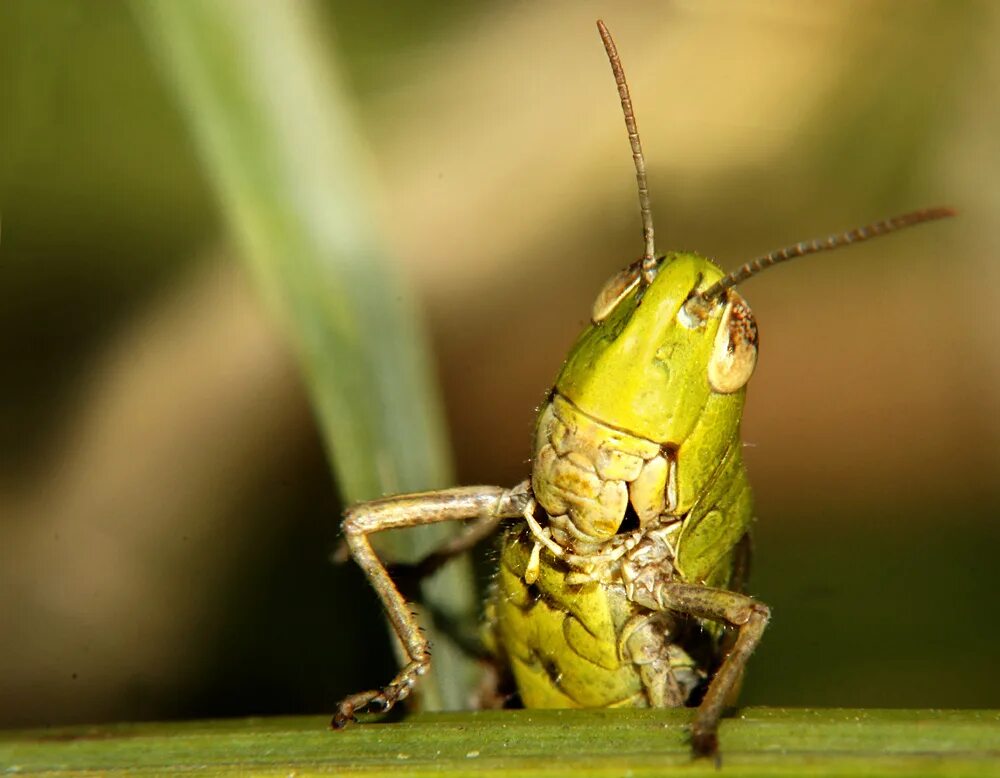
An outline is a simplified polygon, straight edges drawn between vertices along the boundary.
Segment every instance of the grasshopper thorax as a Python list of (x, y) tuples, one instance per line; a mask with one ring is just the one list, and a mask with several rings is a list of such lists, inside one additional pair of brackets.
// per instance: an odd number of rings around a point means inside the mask
[[(532, 483), (535, 496), (550, 517), (561, 518), (577, 543), (606, 541), (622, 530), (645, 529), (667, 519), (680, 518), (699, 486), (685, 470), (691, 441), (698, 441), (689, 463), (719, 462), (737, 435), (745, 388), (756, 362), (757, 332), (750, 308), (732, 289), (711, 300), (699, 295), (724, 275), (714, 263), (695, 254), (669, 254), (649, 269), (636, 263), (610, 279), (597, 298), (593, 323), (581, 334), (558, 378), (552, 396), (538, 418)], [(709, 478), (711, 471), (699, 466), (696, 471)]]

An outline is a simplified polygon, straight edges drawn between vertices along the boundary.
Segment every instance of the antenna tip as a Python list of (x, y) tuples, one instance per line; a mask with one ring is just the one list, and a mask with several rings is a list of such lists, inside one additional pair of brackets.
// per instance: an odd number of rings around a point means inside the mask
[(904, 214), (896, 219), (902, 223), (898, 226), (905, 226), (957, 216), (957, 210), (949, 206), (937, 206), (922, 209), (906, 214)]

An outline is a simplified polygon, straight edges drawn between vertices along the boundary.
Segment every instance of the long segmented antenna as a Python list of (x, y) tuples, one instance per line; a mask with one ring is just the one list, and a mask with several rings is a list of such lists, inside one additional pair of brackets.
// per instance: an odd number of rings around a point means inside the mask
[(726, 276), (698, 295), (702, 299), (707, 301), (719, 296), (727, 289), (749, 278), (778, 263), (806, 255), (834, 249), (855, 243), (864, 241), (921, 223), (954, 216), (956, 212), (951, 207), (934, 207), (919, 210), (900, 215), (829, 237), (796, 244), (754, 259)]
[(643, 274), (647, 279), (651, 277), (655, 264), (654, 233), (644, 158), (629, 91), (624, 72), (615, 44), (609, 31), (602, 20), (598, 20), (597, 25), (616, 81), (635, 166), (645, 247), (643, 259)]

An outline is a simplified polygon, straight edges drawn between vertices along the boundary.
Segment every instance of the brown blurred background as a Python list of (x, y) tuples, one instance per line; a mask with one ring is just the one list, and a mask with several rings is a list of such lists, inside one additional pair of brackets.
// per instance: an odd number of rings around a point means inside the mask
[[(1000, 6), (987, 2), (735, 2), (357, 3), (335, 0), (322, 5), (325, 32), (349, 80), (378, 168), (383, 227), (430, 320), (461, 482), (512, 484), (525, 476), (533, 414), (605, 278), (641, 253), (633, 172), (615, 91), (593, 22), (605, 17), (622, 52), (647, 153), (659, 248), (699, 250), (729, 268), (768, 250), (920, 206), (948, 203), (961, 218), (777, 269), (743, 288), (760, 324), (762, 349), (743, 425), (759, 520), (752, 590), (774, 608), (774, 623), (752, 664), (743, 701), (756, 705), (1000, 706), (997, 611), (1000, 474), (1000, 262)], [(236, 261), (182, 121), (123, 2), (5, 0), (0, 15), (0, 725), (328, 711), (341, 694), (384, 679), (393, 661), (375, 601), (354, 568), (329, 565), (340, 509), (292, 356)]]

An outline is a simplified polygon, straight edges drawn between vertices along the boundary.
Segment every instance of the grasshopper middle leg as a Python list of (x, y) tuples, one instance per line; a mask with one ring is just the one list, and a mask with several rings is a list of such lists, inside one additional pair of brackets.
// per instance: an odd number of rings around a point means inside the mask
[(711, 756), (717, 753), (717, 733), (720, 719), (727, 701), (738, 684), (747, 661), (759, 642), (769, 619), (770, 611), (767, 606), (744, 594), (700, 585), (669, 580), (660, 582), (650, 591), (637, 592), (636, 601), (655, 610), (666, 610), (721, 622), (738, 629), (737, 638), (712, 678), (704, 697), (697, 710), (692, 727), (692, 747), (697, 756)]
[(343, 527), (346, 542), (352, 556), (362, 569), (381, 600), (389, 620), (407, 653), (408, 661), (390, 683), (381, 689), (364, 691), (349, 696), (341, 701), (331, 723), (334, 728), (340, 728), (353, 718), (356, 711), (371, 705), (385, 711), (407, 696), (419, 677), (427, 671), (430, 663), (429, 647), (409, 606), (371, 545), (368, 535), (385, 530), (423, 525), (445, 521), (476, 519), (466, 530), (431, 556), (436, 560), (444, 559), (470, 546), (501, 520), (520, 516), (531, 494), (526, 482), (512, 489), (489, 486), (465, 487), (385, 498), (352, 506), (346, 511)]

